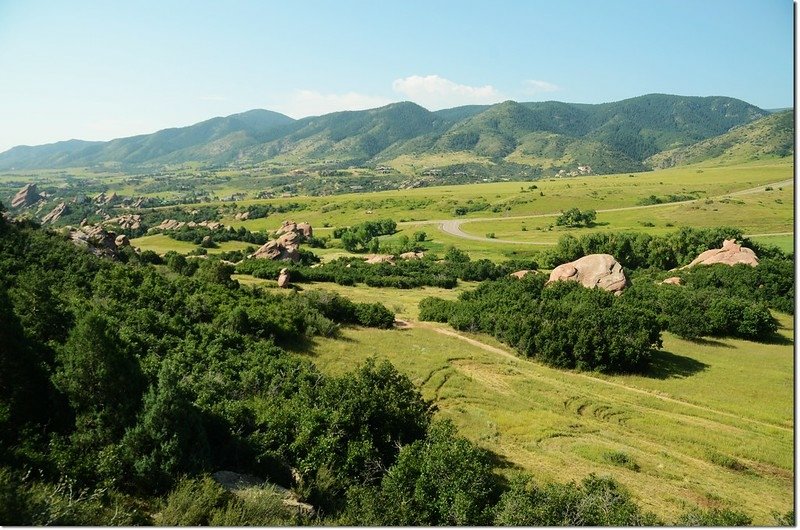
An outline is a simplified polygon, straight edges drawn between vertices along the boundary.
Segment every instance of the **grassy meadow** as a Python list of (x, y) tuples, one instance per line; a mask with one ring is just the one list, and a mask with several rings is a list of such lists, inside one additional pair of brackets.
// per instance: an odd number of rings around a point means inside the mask
[(651, 373), (644, 376), (602, 376), (553, 369), (509, 354), (509, 349), (488, 336), (460, 335), (445, 326), (424, 323), (412, 328), (385, 331), (351, 328), (343, 330), (344, 340), (317, 339), (303, 352), (327, 373), (341, 373), (372, 356), (390, 361), (417, 384), (426, 398), (435, 401), (440, 416), (452, 419), (465, 436), (499, 454), (505, 460), (504, 471), (528, 470), (541, 480), (578, 481), (590, 473), (613, 476), (628, 487), (643, 506), (669, 520), (694, 505), (743, 509), (754, 516), (754, 524), (770, 524), (772, 511), (785, 512), (793, 507), (793, 387), (792, 318), (781, 316), (782, 334), (788, 344), (755, 344), (731, 339), (697, 344), (666, 334), (663, 349), (656, 357)]

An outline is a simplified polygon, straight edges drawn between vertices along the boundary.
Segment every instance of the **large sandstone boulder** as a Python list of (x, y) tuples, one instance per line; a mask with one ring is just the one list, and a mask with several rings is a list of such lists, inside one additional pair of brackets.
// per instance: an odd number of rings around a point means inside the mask
[(279, 288), (288, 288), (290, 281), (290, 276), (287, 268), (283, 268), (280, 272), (277, 284)]
[(510, 276), (516, 277), (517, 279), (521, 279), (528, 275), (529, 274), (538, 274), (538, 271), (534, 270), (521, 270), (511, 273), (510, 272)]
[(732, 266), (738, 264), (745, 264), (753, 267), (757, 266), (759, 262), (758, 258), (753, 250), (742, 246), (734, 240), (724, 240), (722, 248), (708, 250), (702, 253), (683, 269), (699, 265), (709, 265), (719, 263)]
[(289, 232), (279, 237), (278, 239), (269, 241), (253, 253), (250, 257), (258, 259), (285, 260), (290, 260), (296, 262), (300, 259), (299, 250), (300, 236), (294, 232)]
[(365, 264), (376, 264), (385, 263), (394, 264), (394, 256), (389, 254), (374, 254), (366, 256)]
[(61, 202), (49, 213), (42, 218), (42, 222), (43, 224), (56, 222), (63, 215), (69, 211), (65, 202)]
[(563, 264), (557, 267), (551, 272), (548, 283), (565, 280), (577, 281), (588, 288), (598, 287), (604, 290), (618, 294), (627, 286), (628, 281), (623, 269), (614, 257), (608, 254), (590, 254), (575, 261)]
[(405, 260), (420, 260), (424, 257), (424, 253), (422, 252), (407, 252), (399, 255), (399, 258)]
[(675, 277), (670, 277), (663, 280), (661, 283), (664, 284), (678, 285), (682, 285), (682, 280), (680, 277), (674, 276)]
[(38, 191), (36, 183), (29, 183), (16, 193), (11, 202), (11, 206), (15, 208), (27, 206), (35, 203), (41, 199), (41, 195)]
[(297, 223), (291, 220), (283, 220), (281, 227), (274, 233), (278, 236), (288, 233), (295, 233), (302, 236), (304, 238), (308, 238), (313, 236), (313, 230), (310, 224), (305, 222)]
[(130, 246), (130, 242), (128, 236), (124, 234), (119, 234), (115, 239), (115, 245), (119, 248), (126, 246)]

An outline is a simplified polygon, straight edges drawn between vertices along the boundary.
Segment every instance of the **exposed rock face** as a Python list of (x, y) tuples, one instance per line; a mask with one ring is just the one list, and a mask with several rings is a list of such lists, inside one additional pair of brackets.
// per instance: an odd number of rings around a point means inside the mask
[(278, 235), (289, 233), (296, 233), (303, 236), (303, 238), (308, 238), (313, 236), (313, 230), (310, 224), (305, 222), (297, 223), (291, 220), (285, 220), (275, 234)]
[(249, 212), (241, 212), (239, 213), (238, 213), (233, 217), (237, 220), (245, 220), (249, 219)]
[(117, 255), (116, 233), (106, 231), (100, 226), (86, 225), (76, 229), (71, 229), (69, 233), (70, 240), (76, 245), (84, 248), (95, 255), (113, 258)]
[(278, 280), (278, 288), (285, 288), (289, 287), (290, 277), (289, 273), (287, 268), (282, 268)]
[(661, 282), (662, 284), (681, 285), (682, 285), (682, 281), (680, 277), (675, 276), (675, 277), (666, 278), (666, 279)]
[(578, 281), (586, 287), (597, 287), (619, 295), (627, 285), (628, 281), (622, 267), (613, 256), (606, 254), (591, 254), (572, 262), (563, 264), (555, 268), (551, 273), (547, 283), (564, 280)]
[(31, 183), (24, 186), (12, 199), (11, 206), (15, 208), (27, 206), (35, 203), (41, 199), (41, 195), (38, 191), (36, 183)]
[(425, 253), (421, 252), (407, 252), (399, 255), (399, 258), (405, 260), (419, 260), (423, 258)]
[(101, 192), (98, 196), (94, 198), (94, 203), (101, 205), (112, 205), (120, 200), (119, 196), (113, 191), (110, 195), (106, 195), (105, 192)]
[(394, 256), (389, 254), (374, 254), (366, 256), (365, 263), (370, 264), (376, 264), (385, 263), (394, 264)]
[(738, 264), (744, 264), (754, 267), (759, 264), (758, 258), (753, 250), (742, 246), (734, 240), (725, 240), (721, 249), (711, 249), (702, 253), (683, 269), (699, 265), (709, 265), (719, 263), (732, 266)]
[(60, 219), (62, 215), (68, 212), (67, 203), (61, 202), (49, 213), (42, 218), (42, 224), (53, 223)]
[(130, 246), (130, 242), (128, 237), (124, 234), (121, 234), (116, 237), (115, 241), (115, 245), (119, 248), (126, 246)]
[(510, 276), (516, 277), (517, 279), (521, 279), (528, 275), (529, 274), (538, 274), (538, 271), (534, 270), (521, 270), (511, 273), (510, 272)]
[(114, 224), (119, 226), (120, 228), (125, 229), (138, 230), (141, 226), (141, 215), (137, 214), (128, 214), (110, 219), (106, 222), (109, 224)]
[(313, 229), (311, 225), (305, 222), (300, 222), (302, 223), (297, 224), (297, 230), (298, 230), (307, 238), (312, 237), (313, 235)]
[(290, 260), (295, 262), (299, 261), (299, 248), (300, 236), (294, 232), (289, 232), (274, 240), (268, 242), (258, 249), (250, 257), (258, 259), (285, 260)]

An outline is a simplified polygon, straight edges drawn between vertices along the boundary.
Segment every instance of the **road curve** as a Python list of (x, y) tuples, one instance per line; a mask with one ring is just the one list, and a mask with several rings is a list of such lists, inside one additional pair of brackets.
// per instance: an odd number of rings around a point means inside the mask
[[(427, 221), (398, 223), (401, 224), (436, 224), (440, 230), (448, 234), (465, 239), (485, 242), (552, 246), (553, 242), (542, 242), (513, 240), (490, 238), (467, 233), (461, 230), (461, 224), (470, 222), (527, 219), (559, 216), (560, 212), (553, 213), (498, 217), (487, 217), (463, 219), (431, 220)], [(606, 213), (622, 211), (651, 209), (684, 204), (690, 204), (700, 200), (715, 199), (752, 194), (765, 191), (767, 187), (773, 187), (793, 186), (794, 178), (743, 190), (706, 198), (649, 205), (644, 205), (595, 210), (599, 213)], [(793, 235), (791, 231), (771, 234), (751, 234), (755, 236), (776, 235)]]

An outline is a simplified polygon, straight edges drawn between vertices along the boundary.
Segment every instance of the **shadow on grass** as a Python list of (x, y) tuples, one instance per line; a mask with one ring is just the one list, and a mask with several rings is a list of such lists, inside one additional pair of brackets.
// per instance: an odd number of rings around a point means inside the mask
[(760, 343), (773, 345), (790, 346), (794, 346), (794, 340), (776, 332), (769, 337), (765, 339), (758, 340), (754, 341)]
[(686, 378), (701, 372), (707, 369), (709, 365), (686, 356), (679, 355), (666, 351), (656, 351), (653, 355), (651, 362), (650, 368), (644, 376), (659, 379)]
[[(276, 345), (290, 352), (312, 356), (316, 355), (314, 350), (317, 345), (316, 340), (314, 340), (320, 337), (303, 337), (292, 340), (276, 341)], [(331, 338), (337, 341), (345, 343), (357, 343), (358, 341), (346, 336), (339, 334)]]
[(725, 348), (735, 348), (734, 346), (724, 342), (723, 341), (710, 338), (703, 338), (699, 337), (692, 339), (685, 339), (694, 344), (712, 347)]

